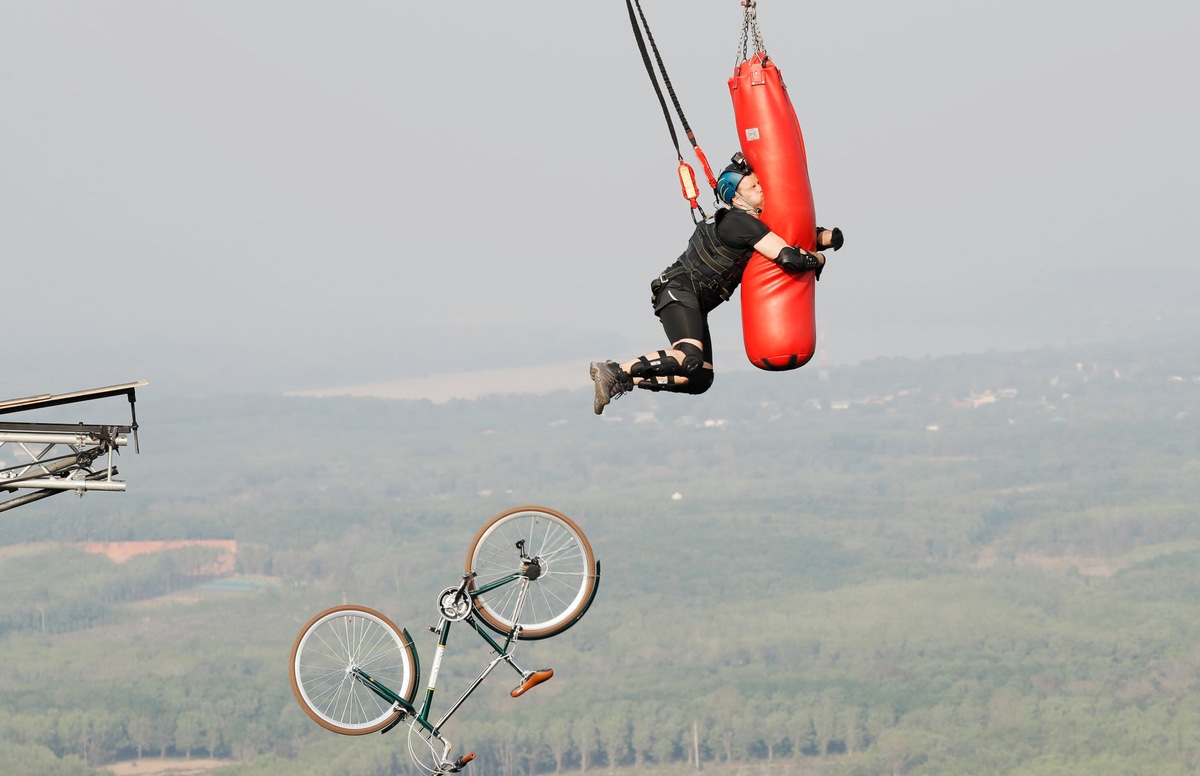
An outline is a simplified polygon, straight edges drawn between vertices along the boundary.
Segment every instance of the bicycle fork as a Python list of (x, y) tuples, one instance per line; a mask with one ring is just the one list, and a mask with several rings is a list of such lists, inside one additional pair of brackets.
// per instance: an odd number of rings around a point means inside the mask
[(355, 677), (377, 695), (390, 703), (397, 716), (379, 732), (385, 734), (411, 716), (410, 727), (413, 731), (418, 724), (428, 732), (430, 744), (435, 739), (442, 744), (442, 751), (431, 771), (435, 776), (439, 774), (457, 773), (475, 758), (475, 752), (470, 752), (454, 760), (449, 759), (453, 743), (440, 734), (440, 727), (478, 684), (473, 685), (445, 716), (435, 726), (428, 721), (428, 713), (430, 709), (442, 658), (445, 651), (449, 623), (443, 619), (435, 631), (441, 633), (424, 702), (420, 711), (385, 686), (378, 683), (361, 668), (356, 667), (351, 671)]

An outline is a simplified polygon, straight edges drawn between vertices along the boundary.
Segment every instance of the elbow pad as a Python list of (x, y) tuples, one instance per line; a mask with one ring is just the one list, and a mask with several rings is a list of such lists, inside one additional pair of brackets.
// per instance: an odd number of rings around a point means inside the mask
[(809, 270), (820, 270), (823, 266), (823, 262), (819, 256), (804, 249), (789, 246), (782, 249), (775, 261), (780, 267), (789, 272), (799, 272)]

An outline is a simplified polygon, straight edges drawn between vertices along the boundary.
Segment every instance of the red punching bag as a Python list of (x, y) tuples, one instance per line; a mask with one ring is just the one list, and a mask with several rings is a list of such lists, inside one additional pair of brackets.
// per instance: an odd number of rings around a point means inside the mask
[[(790, 245), (816, 251), (816, 219), (807, 167), (806, 153), (800, 126), (778, 69), (762, 50), (739, 64), (729, 82), (742, 153), (760, 180), (765, 200), (761, 220)], [(756, 252), (747, 265), (740, 288), (744, 342), (747, 356), (754, 365), (764, 370), (789, 370), (805, 365), (814, 354), (816, 341), (814, 294), (816, 282), (814, 272), (789, 273)]]

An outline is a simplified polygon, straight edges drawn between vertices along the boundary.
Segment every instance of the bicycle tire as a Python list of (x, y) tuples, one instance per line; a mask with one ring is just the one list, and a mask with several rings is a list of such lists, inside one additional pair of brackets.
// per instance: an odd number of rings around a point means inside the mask
[[(599, 567), (590, 544), (581, 529), (569, 518), (554, 510), (542, 507), (528, 506), (511, 509), (495, 516), (477, 533), (468, 551), (466, 571), (475, 575), (471, 582), (474, 611), (486, 626), (501, 634), (509, 634), (517, 624), (522, 627), (516, 637), (521, 640), (543, 639), (562, 633), (580, 619), (591, 604), (598, 588)], [(522, 568), (518, 540), (524, 540), (524, 553), (535, 561), (528, 568)], [(514, 583), (480, 593), (475, 592), (508, 577), (514, 577)], [(523, 585), (527, 591), (520, 611), (516, 611)]]
[(418, 679), (417, 662), (411, 641), (404, 632), (383, 614), (363, 606), (345, 605), (325, 610), (312, 618), (299, 633), (292, 649), (289, 673), (294, 696), (307, 715), (324, 728), (343, 735), (365, 735), (385, 728), (401, 713), (351, 674), (352, 668), (360, 668), (411, 704)]

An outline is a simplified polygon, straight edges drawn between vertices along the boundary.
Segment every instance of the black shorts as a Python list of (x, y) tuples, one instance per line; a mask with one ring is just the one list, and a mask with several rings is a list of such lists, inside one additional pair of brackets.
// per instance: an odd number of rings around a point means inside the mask
[(659, 289), (654, 305), (654, 310), (656, 315), (668, 304), (677, 303), (698, 310), (702, 310), (701, 303), (690, 282), (685, 275), (673, 279)]
[(670, 281), (660, 289), (655, 304), (655, 313), (659, 318), (669, 341), (672, 345), (683, 339), (692, 339), (701, 342), (705, 361), (712, 364), (713, 354), (711, 337), (707, 320), (707, 312), (702, 306), (703, 302), (697, 295), (685, 276)]

